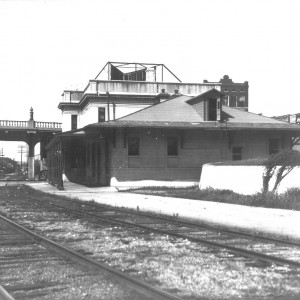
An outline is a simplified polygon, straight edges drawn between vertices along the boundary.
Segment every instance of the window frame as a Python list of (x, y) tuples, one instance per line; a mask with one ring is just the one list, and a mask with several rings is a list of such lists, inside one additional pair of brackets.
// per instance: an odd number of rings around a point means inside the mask
[[(229, 106), (234, 107), (239, 107), (237, 106), (238, 104), (238, 99), (237, 95), (231, 95), (230, 100), (231, 100)], [(232, 105), (233, 106), (230, 105), (231, 103)]]
[[(105, 116), (106, 110), (105, 112), (105, 107), (98, 107), (98, 123), (99, 123), (105, 122)], [(100, 116), (104, 117), (104, 118), (100, 118)]]
[[(166, 147), (167, 156), (170, 157), (178, 157), (179, 155), (179, 140), (177, 136), (167, 136)], [(176, 141), (176, 145), (171, 145), (169, 143), (169, 141)], [(171, 151), (169, 150), (175, 150), (176, 148), (176, 151)], [(170, 146), (174, 147), (171, 149)], [(173, 146), (177, 146), (175, 147)]]
[[(231, 155), (232, 162), (233, 161), (243, 160), (244, 156), (244, 147), (239, 145), (234, 145), (236, 146), (232, 146)], [(237, 153), (233, 150), (236, 149), (240, 149), (240, 153)], [(237, 158), (238, 157), (240, 158)]]
[(71, 117), (71, 130), (75, 130), (78, 129), (78, 115), (72, 114)]
[(208, 98), (207, 101), (206, 110), (207, 108), (207, 121), (217, 121), (217, 117), (218, 103), (218, 99), (216, 98)]
[[(140, 157), (140, 137), (136, 137), (137, 136), (133, 137), (128, 137), (127, 140), (127, 155), (130, 157)], [(131, 144), (132, 141), (136, 141), (137, 143), (137, 151), (131, 151), (133, 150), (132, 147), (133, 144)]]
[(89, 141), (86, 145), (86, 167), (89, 168), (91, 167), (91, 145)]
[[(279, 153), (281, 149), (280, 138), (270, 138), (269, 141), (268, 145), (268, 149), (269, 155), (273, 155)], [(273, 142), (276, 141), (277, 145), (276, 145), (277, 147), (277, 151), (276, 152), (272, 151), (271, 153), (271, 148), (273, 148), (274, 148), (274, 144), (273, 146), (272, 144), (273, 147), (272, 147), (271, 146), (271, 142)]]

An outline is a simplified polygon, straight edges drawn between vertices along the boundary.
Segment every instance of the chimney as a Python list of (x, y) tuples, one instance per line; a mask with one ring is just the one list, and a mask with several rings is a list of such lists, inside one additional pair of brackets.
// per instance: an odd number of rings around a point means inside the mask
[(161, 93), (157, 95), (158, 103), (161, 102), (163, 102), (169, 99), (170, 95), (171, 94), (166, 93), (164, 88), (162, 88), (161, 91)]

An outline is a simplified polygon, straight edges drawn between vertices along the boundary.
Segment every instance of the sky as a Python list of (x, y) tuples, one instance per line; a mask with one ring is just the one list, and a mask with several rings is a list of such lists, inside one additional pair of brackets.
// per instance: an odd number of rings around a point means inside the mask
[[(39, 121), (61, 122), (61, 113), (57, 107), (64, 89), (83, 89), (89, 80), (95, 77), (107, 61), (117, 61), (163, 63), (184, 82), (219, 81), (226, 73), (235, 82), (249, 81), (249, 111), (269, 116), (300, 113), (300, 96), (296, 93), (300, 79), (300, 0), (294, 0), (171, 0), (39, 0), (0, 0), (0, 82), (1, 90), (0, 105), (0, 120), (28, 120), (30, 107), (34, 108), (34, 120)], [(11, 144), (0, 142), (0, 147), (7, 149), (4, 154), (13, 153)]]

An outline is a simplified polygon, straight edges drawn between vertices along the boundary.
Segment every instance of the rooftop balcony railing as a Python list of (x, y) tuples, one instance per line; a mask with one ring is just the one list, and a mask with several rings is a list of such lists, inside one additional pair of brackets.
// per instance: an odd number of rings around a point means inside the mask
[(220, 90), (220, 84), (189, 83), (183, 83), (179, 82), (173, 83), (160, 82), (132, 81), (112, 81), (94, 80), (90, 80), (89, 84), (84, 92), (85, 94), (90, 93), (103, 93), (107, 92), (114, 93), (124, 93), (155, 94), (159, 94), (163, 89), (167, 93), (173, 94), (175, 90), (183, 94), (193, 94), (197, 95), (202, 93), (213, 88)]
[(63, 95), (63, 102), (78, 102), (82, 99), (85, 94), (99, 94), (108, 92), (111, 93), (117, 93), (124, 94), (128, 93), (135, 94), (133, 93), (144, 94), (151, 94), (156, 95), (162, 92), (163, 89), (167, 93), (173, 94), (175, 90), (182, 94), (194, 95), (198, 95), (203, 93), (213, 88), (220, 90), (220, 83), (183, 83), (179, 82), (173, 83), (169, 82), (158, 82), (136, 81), (108, 80), (90, 80), (87, 86), (84, 91), (72, 91), (68, 90), (64, 91)]

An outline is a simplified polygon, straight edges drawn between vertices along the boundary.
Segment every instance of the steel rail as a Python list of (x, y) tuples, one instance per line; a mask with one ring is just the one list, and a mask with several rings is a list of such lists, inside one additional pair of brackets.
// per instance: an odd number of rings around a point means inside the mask
[(244, 238), (249, 238), (262, 241), (264, 242), (267, 241), (275, 243), (298, 247), (300, 247), (300, 243), (291, 241), (282, 240), (270, 237), (261, 236), (249, 233), (244, 232), (240, 232), (228, 229), (225, 229), (203, 224), (195, 223), (188, 221), (176, 219), (176, 221), (173, 216), (164, 215), (166, 216), (157, 215), (145, 212), (138, 211), (134, 211), (128, 208), (108, 207), (108, 205), (99, 204), (95, 204), (88, 202), (84, 202), (80, 200), (74, 199), (69, 199), (65, 197), (55, 195), (51, 195), (51, 197), (61, 200), (72, 202), (76, 202), (83, 205), (87, 206), (96, 207), (101, 207), (110, 210), (122, 212), (127, 212), (125, 213), (141, 216), (145, 216), (147, 217), (164, 221), (169, 221), (174, 222), (178, 224), (189, 226), (194, 226), (192, 227), (206, 229), (217, 232), (220, 232), (231, 235)]
[(294, 267), (300, 268), (300, 262), (293, 261), (275, 256), (261, 253), (232, 246), (199, 238), (184, 235), (173, 232), (167, 231), (169, 230), (158, 229), (139, 224), (133, 222), (117, 220), (109, 217), (101, 216), (87, 212), (81, 211), (60, 205), (52, 203), (47, 203), (41, 200), (35, 199), (40, 202), (48, 204), (64, 209), (68, 211), (78, 213), (76, 214), (86, 215), (96, 219), (101, 219), (108, 220), (117, 224), (128, 225), (128, 226), (140, 228), (148, 231), (171, 236), (179, 238), (186, 239), (190, 241), (200, 243), (214, 248), (221, 249), (226, 249), (232, 253), (237, 254), (241, 256), (250, 258), (258, 260), (265, 262), (283, 265), (288, 265)]
[(123, 273), (123, 272), (116, 269), (112, 268), (105, 264), (99, 262), (83, 255), (75, 251), (69, 249), (58, 244), (35, 233), (16, 223), (0, 214), (0, 219), (19, 231), (29, 236), (36, 241), (41, 244), (48, 248), (50, 248), (57, 253), (74, 261), (82, 265), (95, 268), (102, 271), (104, 270), (112, 274), (132, 288), (139, 292), (155, 298), (154, 299), (164, 300), (168, 299), (173, 300), (182, 300), (182, 298), (178, 297), (167, 292), (154, 287), (149, 284), (142, 281), (134, 278)]
[(0, 284), (0, 300), (15, 300), (15, 298), (13, 298)]

